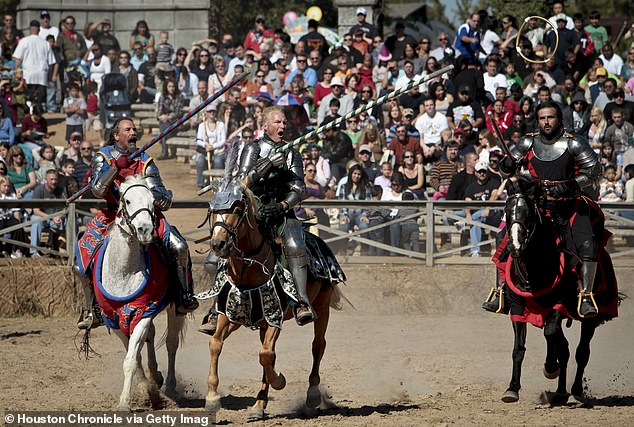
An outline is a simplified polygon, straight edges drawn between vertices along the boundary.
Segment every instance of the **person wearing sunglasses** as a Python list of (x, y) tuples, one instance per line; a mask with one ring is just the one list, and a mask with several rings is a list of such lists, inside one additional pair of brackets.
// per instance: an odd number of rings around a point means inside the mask
[(86, 42), (82, 34), (76, 31), (75, 30), (76, 21), (74, 17), (69, 15), (63, 21), (63, 31), (60, 32), (56, 40), (56, 46), (59, 48), (63, 64), (66, 67), (80, 64), (83, 57), (87, 50)]

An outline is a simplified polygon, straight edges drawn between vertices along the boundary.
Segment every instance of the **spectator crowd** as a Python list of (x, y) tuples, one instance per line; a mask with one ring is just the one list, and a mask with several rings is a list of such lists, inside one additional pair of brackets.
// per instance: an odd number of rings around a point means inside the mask
[[(227, 149), (232, 144), (248, 145), (263, 135), (263, 109), (274, 104), (286, 106), (289, 140), (343, 116), (389, 92), (404, 87), (452, 63), (454, 71), (423, 82), (382, 105), (375, 106), (312, 139), (300, 147), (308, 198), (353, 200), (492, 200), (505, 198), (504, 181), (497, 167), (504, 156), (494, 132), (494, 120), (509, 146), (536, 129), (534, 107), (545, 101), (555, 101), (563, 111), (564, 126), (569, 133), (587, 138), (605, 169), (596, 198), (607, 201), (634, 201), (634, 24), (615, 47), (598, 13), (567, 15), (561, 2), (555, 0), (549, 20), (558, 31), (558, 44), (553, 29), (533, 17), (520, 35), (517, 19), (509, 14), (498, 18), (483, 11), (472, 14), (453, 36), (442, 32), (433, 37), (413, 37), (404, 23), (396, 23), (393, 34), (383, 38), (362, 7), (356, 10), (357, 23), (333, 45), (319, 31), (319, 22), (309, 19), (308, 32), (294, 43), (283, 30), (270, 28), (264, 15), (257, 15), (254, 26), (244, 38), (224, 33), (220, 39), (195, 40), (189, 47), (173, 46), (167, 31), (151, 31), (147, 21), (138, 21), (128, 40), (117, 40), (107, 19), (86, 23), (82, 32), (73, 16), (66, 16), (54, 27), (46, 10), (23, 32), (16, 28), (14, 16), (5, 14), (1, 31), (0, 132), (0, 193), (2, 198), (64, 198), (87, 182), (93, 150), (107, 139), (101, 98), (107, 89), (104, 76), (117, 73), (124, 77), (130, 102), (154, 105), (159, 128), (164, 130), (188, 108), (194, 108), (237, 75), (247, 72), (249, 78), (226, 93), (190, 121), (196, 144), (197, 187), (207, 185), (206, 168), (223, 168)], [(385, 229), (369, 229), (368, 238), (415, 251), (420, 249), (418, 225), (410, 209), (352, 209), (333, 211), (298, 209), (298, 216), (313, 217), (326, 226), (334, 220), (342, 231), (362, 230), (400, 218)], [(63, 112), (66, 117), (65, 147), (50, 146), (46, 113)], [(28, 215), (47, 219), (32, 229), (31, 244), (37, 244), (42, 229), (63, 230), (65, 222), (50, 211), (35, 209)], [(498, 211), (467, 210), (455, 212), (460, 217), (498, 226), (502, 217)], [(0, 213), (0, 229), (25, 220), (25, 211), (4, 208)], [(471, 256), (479, 256), (482, 228), (470, 227)], [(4, 245), (3, 250), (14, 258), (24, 255), (18, 246)], [(165, 143), (158, 160), (174, 158), (176, 153)], [(24, 230), (16, 230), (10, 238), (24, 242)], [(90, 142), (87, 131), (94, 130), (100, 137)], [(384, 254), (375, 248), (362, 248), (368, 254)]]

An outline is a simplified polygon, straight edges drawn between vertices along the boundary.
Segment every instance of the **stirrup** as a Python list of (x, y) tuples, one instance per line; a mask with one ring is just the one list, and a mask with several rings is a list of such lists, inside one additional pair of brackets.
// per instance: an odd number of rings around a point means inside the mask
[(503, 285), (499, 288), (492, 287), (486, 299), (481, 306), (484, 310), (495, 313), (503, 313), (504, 309), (504, 290)]
[(578, 296), (578, 302), (577, 309), (578, 313), (581, 318), (589, 318), (594, 317), (599, 313), (598, 307), (594, 298), (593, 292), (586, 292), (582, 290)]
[(299, 306), (294, 309), (294, 315), (296, 322), (299, 326), (303, 326), (307, 324), (315, 321), (317, 317), (313, 311), (310, 305), (302, 302)]
[[(79, 318), (77, 324), (78, 329), (83, 330), (96, 328), (102, 325), (103, 321), (100, 314), (95, 314), (94, 308), (87, 309), (83, 307)], [(84, 318), (84, 313), (86, 315)]]

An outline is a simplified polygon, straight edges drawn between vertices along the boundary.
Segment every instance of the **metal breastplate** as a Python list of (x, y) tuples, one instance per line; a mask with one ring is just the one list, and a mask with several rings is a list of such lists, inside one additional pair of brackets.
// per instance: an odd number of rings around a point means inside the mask
[(532, 147), (533, 152), (538, 159), (544, 161), (553, 161), (561, 157), (568, 148), (568, 139), (564, 134), (558, 140), (553, 143), (548, 144), (544, 142), (540, 136), (535, 137)]
[(268, 139), (264, 138), (263, 138), (259, 141), (260, 149), (260, 157), (265, 158), (270, 158), (273, 154), (273, 153), (275, 146)]

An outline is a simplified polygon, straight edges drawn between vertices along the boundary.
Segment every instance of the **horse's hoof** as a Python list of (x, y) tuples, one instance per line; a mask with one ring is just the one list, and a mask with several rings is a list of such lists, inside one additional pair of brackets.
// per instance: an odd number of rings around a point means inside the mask
[(544, 376), (548, 379), (555, 379), (559, 377), (560, 371), (559, 367), (553, 372), (552, 373), (547, 370), (545, 365), (544, 364), (543, 372)]
[(264, 420), (265, 416), (264, 411), (264, 409), (260, 407), (256, 407), (258, 408), (251, 408), (247, 415), (247, 421), (251, 422), (256, 421)]
[(570, 395), (566, 392), (556, 392), (553, 396), (551, 401), (551, 405), (556, 406), (560, 406), (567, 405), (568, 401)]
[(309, 408), (316, 408), (320, 406), (322, 402), (321, 395), (321, 393), (318, 387), (319, 386), (310, 386), (307, 392), (306, 406)]
[(505, 403), (514, 403), (518, 401), (519, 399), (519, 393), (515, 391), (511, 390), (507, 390), (503, 395), (501, 400)]
[(221, 408), (221, 402), (219, 397), (215, 398), (207, 398), (205, 402), (205, 411), (208, 412), (216, 414)]
[(178, 396), (175, 386), (169, 387), (171, 386), (166, 386), (165, 392), (164, 392), (166, 396), (173, 400), (175, 400)]
[(283, 374), (281, 372), (278, 376), (278, 379), (276, 383), (272, 384), (271, 385), (272, 388), (276, 390), (281, 390), (285, 388), (286, 384), (286, 380)]

